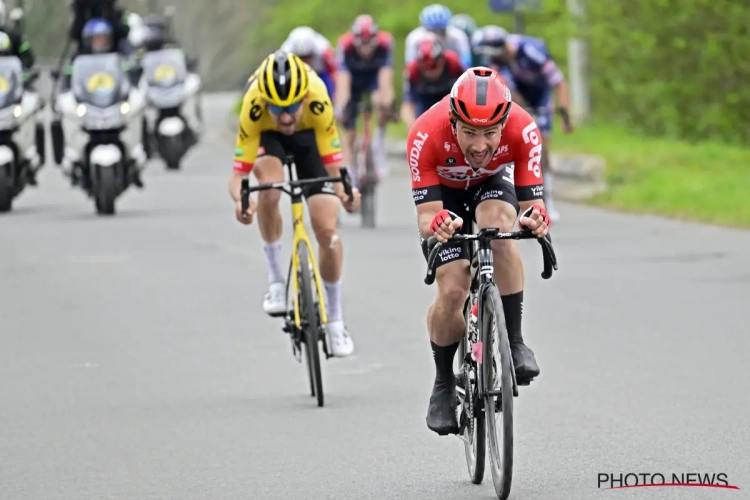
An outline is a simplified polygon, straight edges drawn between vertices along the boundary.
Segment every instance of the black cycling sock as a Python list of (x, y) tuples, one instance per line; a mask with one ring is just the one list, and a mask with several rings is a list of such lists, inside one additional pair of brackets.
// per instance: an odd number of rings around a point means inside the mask
[(432, 348), (436, 369), (436, 381), (451, 381), (455, 376), (453, 369), (453, 362), (459, 343), (457, 343), (447, 346), (439, 346), (431, 341), (430, 343)]
[(523, 291), (517, 293), (504, 296), (501, 297), (509, 340), (511, 344), (523, 343), (521, 324), (522, 320), (523, 298)]

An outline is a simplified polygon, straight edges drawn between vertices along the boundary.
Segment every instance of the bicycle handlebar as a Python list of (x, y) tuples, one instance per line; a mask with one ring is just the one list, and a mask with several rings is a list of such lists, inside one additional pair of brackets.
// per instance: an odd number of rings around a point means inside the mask
[(342, 182), (345, 194), (352, 199), (353, 195), (352, 187), (347, 167), (340, 167), (340, 176), (336, 176), (322, 177), (310, 179), (285, 181), (274, 183), (261, 184), (256, 186), (250, 187), (248, 178), (242, 178), (241, 191), (242, 213), (245, 217), (249, 204), (249, 197), (250, 193), (272, 189), (278, 189), (292, 196), (292, 189), (310, 185), (326, 183), (327, 182)]
[[(524, 229), (514, 232), (502, 232), (497, 228), (485, 228), (474, 234), (453, 234), (449, 241), (483, 240), (488, 242), (492, 240), (512, 240), (535, 239), (540, 243), (543, 255), (544, 269), (541, 275), (543, 279), (548, 279), (552, 276), (553, 272), (558, 270), (557, 259), (551, 241), (549, 234), (542, 238), (538, 238), (528, 229)], [(439, 251), (443, 244), (437, 241), (436, 237), (432, 236), (427, 241), (428, 254), (427, 263), (427, 273), (424, 280), (425, 284), (430, 285), (434, 282), (436, 276), (435, 269), (435, 264)]]

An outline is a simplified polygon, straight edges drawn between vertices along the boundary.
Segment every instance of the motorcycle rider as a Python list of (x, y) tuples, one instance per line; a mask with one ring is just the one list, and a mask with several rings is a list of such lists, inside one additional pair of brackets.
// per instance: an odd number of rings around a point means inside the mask
[[(20, 25), (13, 26), (7, 23), (7, 13), (4, 1), (0, 0), (0, 56), (16, 56), (21, 62), (23, 70), (23, 79), (25, 91), (36, 92), (32, 82), (29, 81), (30, 71), (35, 63), (35, 56), (30, 43), (26, 38), (21, 29)], [(36, 186), (37, 184), (36, 175), (38, 171), (44, 164), (43, 150), (40, 154), (41, 163), (35, 170), (27, 169), (27, 181), (29, 185)], [(37, 137), (43, 137), (44, 131), (43, 123), (37, 122)]]
[[(23, 68), (25, 72), (31, 69), (35, 62), (35, 57), (29, 41), (25, 37), (19, 26), (11, 26), (7, 24), (6, 11), (6, 7), (4, 1), (0, 0), (0, 51), (4, 55), (10, 55), (18, 57), (21, 61)], [(26, 74), (23, 78), (26, 79)]]
[(69, 32), (70, 38), (77, 43), (79, 50), (86, 38), (84, 31), (87, 22), (95, 18), (100, 18), (109, 22), (112, 28), (113, 47), (118, 50), (122, 43), (127, 40), (129, 32), (129, 20), (126, 10), (116, 5), (116, 0), (71, 0), (71, 6), (74, 14), (73, 19)]

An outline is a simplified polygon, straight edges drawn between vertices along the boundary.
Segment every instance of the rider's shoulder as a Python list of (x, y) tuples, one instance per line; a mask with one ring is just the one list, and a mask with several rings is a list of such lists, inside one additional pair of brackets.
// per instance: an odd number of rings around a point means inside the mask
[(306, 64), (305, 66), (308, 71), (308, 78), (309, 82), (308, 87), (308, 94), (312, 100), (322, 101), (324, 102), (330, 99), (326, 84), (314, 70)]
[(391, 49), (394, 45), (394, 39), (393, 35), (389, 32), (385, 31), (379, 31), (377, 35), (377, 41), (379, 45), (383, 48), (387, 49)]
[(533, 129), (536, 125), (534, 119), (528, 111), (516, 103), (513, 104), (507, 123), (505, 127), (504, 136), (508, 137), (512, 140), (522, 138), (527, 128)]
[(337, 41), (337, 45), (345, 50), (349, 50), (353, 48), (354, 37), (351, 31), (348, 31), (340, 36)]

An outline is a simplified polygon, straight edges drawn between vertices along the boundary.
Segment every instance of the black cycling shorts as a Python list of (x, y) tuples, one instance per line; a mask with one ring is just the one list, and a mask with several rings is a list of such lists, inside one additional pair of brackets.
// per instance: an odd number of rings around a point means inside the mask
[[(259, 151), (258, 157), (269, 155), (277, 158), (284, 164), (287, 154), (293, 154), (296, 167), (297, 179), (302, 180), (330, 176), (324, 165), (318, 149), (314, 130), (301, 130), (289, 136), (276, 131), (265, 131), (261, 133), (261, 151)], [(335, 195), (334, 183), (328, 182), (309, 186), (303, 188), (303, 193), (306, 198), (319, 194)]]
[[(494, 175), (482, 183), (467, 189), (460, 189), (450, 188), (440, 185), (443, 208), (453, 212), (464, 220), (464, 224), (458, 232), (464, 234), (473, 234), (472, 224), (475, 220), (476, 209), (479, 204), (487, 200), (500, 200), (511, 204), (515, 208), (517, 216), (521, 207), (518, 203), (514, 185), (509, 180), (504, 180), (502, 175)], [(437, 258), (435, 268), (453, 261), (461, 259), (469, 259), (468, 245), (473, 242), (456, 241), (443, 244)], [(420, 236), (420, 244), (424, 247), (423, 240)]]

